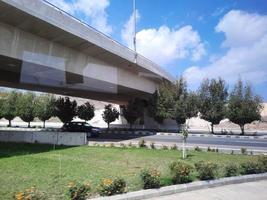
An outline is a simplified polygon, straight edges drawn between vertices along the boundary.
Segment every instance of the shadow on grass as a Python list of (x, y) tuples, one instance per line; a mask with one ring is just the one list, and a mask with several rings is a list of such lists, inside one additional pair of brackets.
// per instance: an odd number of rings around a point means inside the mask
[(25, 155), (34, 154), (52, 151), (55, 150), (60, 150), (62, 149), (73, 148), (69, 146), (56, 145), (56, 146), (48, 144), (39, 144), (21, 143), (16, 143), (4, 142), (0, 142), (0, 159), (14, 156), (21, 156)]

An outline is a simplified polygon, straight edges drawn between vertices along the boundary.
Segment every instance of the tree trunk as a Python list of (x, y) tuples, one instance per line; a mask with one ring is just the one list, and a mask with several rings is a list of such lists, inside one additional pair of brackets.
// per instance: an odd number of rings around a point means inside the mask
[(214, 125), (215, 124), (211, 123), (211, 133), (214, 134)]
[(28, 122), (28, 128), (30, 128), (30, 122)]
[(109, 131), (110, 122), (109, 124), (108, 122), (108, 129), (107, 130)]
[(241, 135), (244, 135), (245, 134), (244, 129), (244, 125), (240, 125), (241, 131)]
[(11, 127), (11, 120), (7, 120), (9, 121), (8, 127)]
[(46, 121), (44, 119), (43, 124), (43, 128), (45, 128), (45, 123)]

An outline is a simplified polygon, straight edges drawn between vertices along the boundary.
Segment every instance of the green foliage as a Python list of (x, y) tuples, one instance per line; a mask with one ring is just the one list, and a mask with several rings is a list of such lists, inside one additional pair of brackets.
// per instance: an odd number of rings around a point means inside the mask
[(28, 122), (28, 127), (30, 127), (30, 121), (31, 123), (34, 119), (36, 115), (35, 112), (35, 106), (36, 104), (35, 99), (35, 95), (33, 93), (27, 92), (29, 93), (25, 93), (21, 94), (18, 100), (18, 108), (17, 106), (18, 112), (17, 110), (18, 115), (23, 121)]
[(171, 150), (178, 150), (178, 146), (175, 144), (174, 143), (171, 147)]
[(203, 150), (198, 146), (197, 146), (193, 149), (196, 151), (201, 152)]
[(230, 177), (239, 175), (239, 168), (236, 164), (232, 163), (228, 164), (227, 164), (224, 169), (224, 176), (226, 177)]
[(267, 156), (263, 155), (260, 155), (258, 158), (258, 162), (260, 166), (261, 170), (261, 172), (267, 172)]
[(187, 84), (184, 78), (180, 77), (175, 83), (174, 98), (174, 102), (173, 106), (174, 106), (172, 118), (176, 121), (177, 125), (180, 125), (185, 123), (187, 118), (190, 118), (196, 116), (198, 112), (198, 98), (196, 94), (192, 92), (188, 92), (187, 89)]
[(113, 180), (111, 179), (102, 179), (102, 180), (99, 186), (99, 194), (102, 196), (110, 196), (116, 194), (121, 194), (125, 192), (126, 192), (126, 184), (125, 180), (121, 178), (118, 178)]
[(87, 121), (91, 120), (95, 115), (94, 113), (95, 109), (94, 105), (90, 104), (90, 102), (86, 102), (85, 104), (78, 106), (77, 113), (77, 114), (79, 118), (84, 120)]
[(172, 180), (174, 184), (181, 183), (187, 183), (192, 181), (192, 175), (193, 167), (185, 162), (178, 161), (176, 162), (171, 163), (169, 167), (171, 171), (172, 176)]
[(66, 98), (59, 97), (55, 102), (55, 115), (64, 123), (72, 121), (75, 116), (76, 116), (77, 107), (77, 103), (74, 99), (74, 101), (71, 101), (69, 97), (64, 97)]
[(70, 182), (68, 185), (68, 194), (67, 192), (68, 197), (72, 200), (86, 200), (90, 195), (91, 187), (89, 183), (83, 184), (74, 182)]
[(127, 121), (130, 125), (130, 128), (132, 128), (132, 126), (136, 121), (138, 119), (142, 117), (143, 117), (144, 111), (144, 104), (142, 100), (138, 98), (135, 98), (135, 99), (128, 102), (127, 106), (123, 105), (122, 107), (121, 105), (122, 111), (122, 115)]
[(138, 146), (141, 148), (145, 148), (146, 147), (146, 143), (144, 139), (143, 139), (138, 142)]
[(155, 143), (153, 142), (150, 143), (150, 148), (153, 149), (155, 149)]
[(247, 155), (247, 149), (242, 147), (241, 150), (241, 154), (245, 155), (246, 153)]
[(159, 188), (160, 186), (160, 172), (158, 170), (154, 169), (146, 169), (142, 171), (140, 175), (141, 178), (143, 183), (143, 187), (144, 189)]
[(105, 106), (105, 109), (102, 115), (103, 120), (108, 124), (108, 129), (110, 124), (111, 123), (115, 121), (115, 120), (119, 118), (119, 111), (115, 108), (113, 108), (111, 104), (109, 104)]
[(235, 86), (234, 90), (231, 92), (227, 109), (227, 116), (231, 122), (238, 124), (240, 126), (242, 136), (244, 133), (244, 128), (245, 124), (250, 123), (256, 120), (261, 120), (262, 101), (260, 97), (252, 94), (251, 86), (247, 84), (248, 85), (244, 85), (242, 81), (240, 79), (237, 84)]
[(209, 161), (200, 161), (196, 163), (195, 162), (195, 167), (198, 173), (198, 176), (200, 180), (210, 180), (215, 178), (216, 176), (218, 167), (217, 164), (214, 163)]
[(173, 85), (171, 83), (163, 81), (159, 86), (157, 91), (155, 91), (155, 92), (149, 100), (148, 105), (148, 114), (156, 121), (160, 124), (162, 124), (164, 120), (165, 119), (172, 118), (173, 116), (173, 106), (175, 101), (174, 98), (174, 93), (175, 89)]
[(5, 96), (1, 98), (3, 98), (3, 102), (4, 106), (2, 108), (2, 117), (3, 117), (9, 121), (9, 126), (11, 126), (11, 122), (17, 115), (17, 109), (18, 99), (20, 95), (21, 94), (15, 91), (13, 91), (9, 93)]
[(36, 97), (36, 101), (35, 108), (36, 117), (38, 117), (42, 122), (43, 120), (43, 128), (45, 128), (45, 122), (51, 118), (55, 113), (55, 100), (54, 96), (49, 94), (44, 94), (46, 95), (41, 95)]
[(219, 124), (222, 119), (224, 119), (226, 111), (226, 105), (228, 93), (225, 81), (220, 78), (218, 80), (214, 79), (208, 80), (210, 79), (204, 79), (198, 91), (199, 95), (199, 110), (201, 114), (201, 118), (210, 122), (211, 122), (211, 132), (214, 133), (213, 129), (213, 125), (215, 124)]
[(1, 96), (0, 98), (0, 119), (4, 118), (3, 117), (3, 112), (4, 104), (4, 100)]
[(261, 173), (261, 166), (259, 162), (248, 161), (243, 163), (242, 163), (240, 167), (240, 170), (242, 175), (251, 174), (256, 174)]

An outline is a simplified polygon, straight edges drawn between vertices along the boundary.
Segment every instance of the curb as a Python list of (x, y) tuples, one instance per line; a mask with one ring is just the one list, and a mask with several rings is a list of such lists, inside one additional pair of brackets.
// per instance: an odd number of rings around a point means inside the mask
[(215, 180), (205, 181), (198, 181), (186, 184), (183, 184), (168, 186), (157, 189), (140, 190), (140, 191), (125, 193), (126, 194), (117, 195), (109, 197), (103, 197), (93, 198), (93, 200), (140, 200), (145, 199), (162, 196), (191, 191), (221, 186), (227, 185), (234, 184), (264, 180), (267, 179), (267, 173), (262, 173), (264, 174), (258, 174), (239, 176), (235, 177), (223, 178)]

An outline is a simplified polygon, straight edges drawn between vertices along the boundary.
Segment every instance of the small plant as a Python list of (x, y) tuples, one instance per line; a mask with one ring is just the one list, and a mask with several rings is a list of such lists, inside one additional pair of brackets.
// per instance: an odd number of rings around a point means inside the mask
[(113, 180), (111, 179), (102, 179), (102, 180), (99, 186), (99, 194), (102, 196), (110, 196), (116, 194), (121, 194), (125, 192), (126, 192), (126, 184), (125, 180), (121, 178), (118, 178)]
[(198, 175), (201, 181), (202, 180), (210, 180), (215, 178), (216, 176), (218, 166), (214, 163), (209, 161), (208, 162), (204, 161), (199, 161), (199, 162), (195, 164), (195, 167), (198, 173)]
[(160, 172), (158, 170), (154, 169), (149, 170), (145, 169), (147, 170), (143, 170), (140, 175), (143, 182), (143, 187), (144, 189), (159, 188), (160, 186)]
[(234, 150), (232, 150), (230, 154), (233, 155), (234, 155)]
[(89, 183), (84, 184), (72, 182), (71, 181), (68, 185), (68, 195), (71, 200), (85, 200), (90, 196), (91, 186)]
[(36, 187), (33, 187), (29, 188), (22, 192), (19, 192), (14, 195), (14, 199), (19, 200), (44, 200), (45, 198), (44, 194), (39, 191)]
[(245, 148), (241, 148), (241, 153), (242, 155), (246, 155), (247, 153), (247, 149)]
[(216, 147), (215, 152), (218, 153), (219, 151), (218, 147), (217, 149)]
[(240, 167), (241, 169), (241, 174), (243, 175), (250, 174), (254, 174), (261, 173), (261, 167), (259, 163), (257, 162), (248, 161), (243, 163), (242, 163)]
[(150, 148), (153, 149), (155, 149), (155, 143), (153, 142), (150, 143)]
[(120, 147), (125, 148), (125, 144), (124, 143), (120, 143)]
[(208, 152), (211, 152), (211, 148), (209, 146), (207, 149)]
[(133, 146), (131, 141), (130, 143), (129, 141), (128, 147), (132, 148), (131, 147)]
[(171, 163), (169, 167), (171, 171), (172, 176), (172, 180), (174, 184), (181, 183), (187, 183), (192, 181), (191, 172), (192, 174), (193, 167), (185, 162), (178, 161), (176, 162)]
[(199, 152), (203, 150), (199, 149), (201, 148), (197, 146), (194, 148), (194, 150)]
[(261, 155), (258, 157), (258, 161), (260, 168), (261, 172), (267, 172), (267, 156)]
[(178, 150), (178, 148), (176, 144), (174, 144), (171, 146), (171, 150)]
[(239, 175), (239, 169), (237, 165), (232, 163), (227, 165), (226, 164), (225, 169), (224, 176), (226, 177), (230, 177)]
[(162, 145), (162, 149), (164, 150), (168, 150), (169, 149), (168, 146), (164, 145)]
[(139, 141), (138, 146), (141, 148), (145, 148), (146, 147), (146, 143), (144, 139), (143, 139)]
[(109, 147), (113, 148), (114, 147), (114, 143), (110, 143), (110, 146)]

